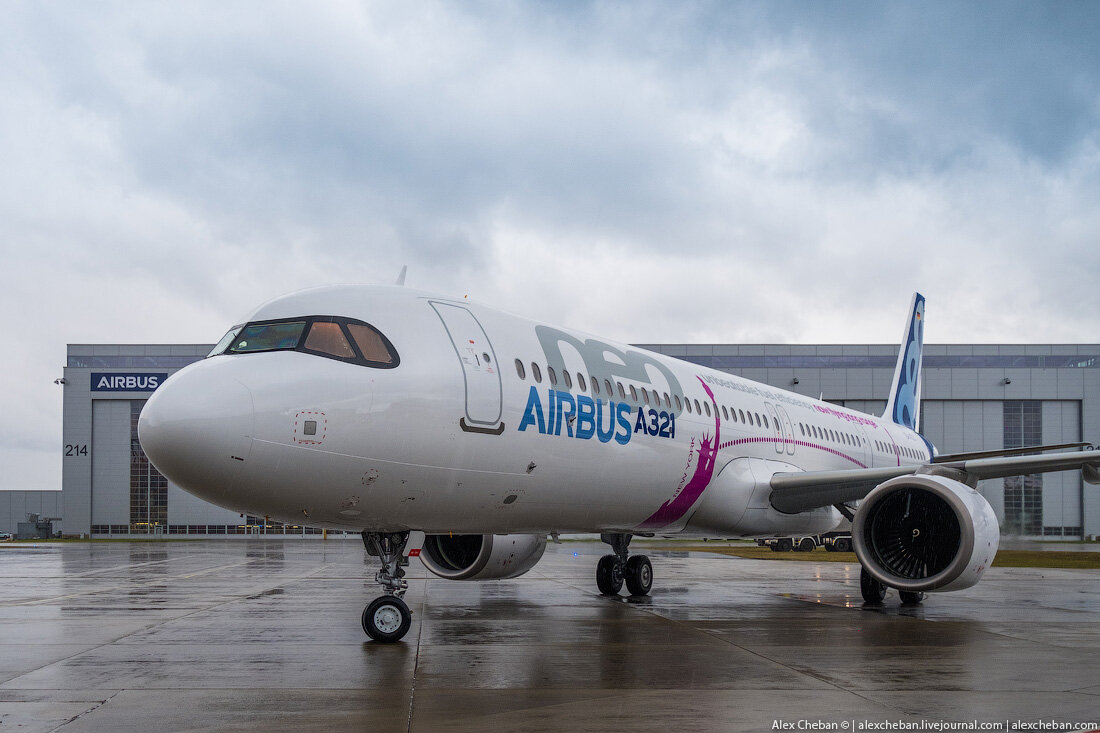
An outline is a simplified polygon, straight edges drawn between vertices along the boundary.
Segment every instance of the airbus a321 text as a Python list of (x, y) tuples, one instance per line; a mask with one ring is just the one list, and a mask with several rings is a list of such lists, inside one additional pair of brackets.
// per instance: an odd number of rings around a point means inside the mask
[(885, 415), (876, 417), (627, 345), (524, 319), (481, 305), (395, 286), (317, 287), (270, 301), (228, 332), (207, 358), (178, 371), (156, 390), (142, 411), (138, 427), (141, 445), (156, 468), (180, 487), (219, 506), (292, 524), (361, 531), (367, 551), (380, 559), (381, 596), (365, 607), (363, 629), (377, 641), (399, 641), (410, 627), (402, 558), (417, 554), (431, 572), (446, 579), (474, 581), (516, 577), (532, 569), (557, 533), (597, 533), (613, 550), (598, 562), (595, 581), (601, 593), (644, 595), (652, 588), (652, 566), (647, 556), (627, 552), (633, 536), (767, 537), (823, 533), (850, 517), (864, 599), (881, 602), (888, 587), (899, 590), (903, 602), (920, 602), (925, 592), (965, 589), (978, 581), (998, 550), (999, 529), (995, 513), (974, 487), (979, 479), (1078, 469), (1089, 483), (1100, 483), (1100, 453), (1078, 450), (1027, 456), (1013, 451), (942, 457), (918, 431), (925, 299), (913, 295)]

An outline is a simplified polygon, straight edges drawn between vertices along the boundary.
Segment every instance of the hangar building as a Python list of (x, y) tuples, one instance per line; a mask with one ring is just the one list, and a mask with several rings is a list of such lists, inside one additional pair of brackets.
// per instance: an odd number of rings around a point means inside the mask
[[(212, 345), (74, 345), (69, 345), (64, 376), (63, 512), (65, 533), (105, 536), (158, 534), (179, 535), (319, 534), (319, 530), (298, 526), (285, 527), (261, 517), (248, 517), (205, 503), (169, 483), (146, 459), (136, 437), (137, 418), (147, 397), (169, 374), (207, 355)], [(943, 454), (1035, 445), (1100, 440), (1100, 344), (1009, 345), (925, 345), (921, 429)], [(644, 348), (869, 413), (883, 413), (898, 349), (896, 345), (778, 345), (648, 344)], [(1100, 535), (1100, 489), (1084, 485), (1078, 472), (984, 481), (979, 487), (996, 511), (1003, 533), (1038, 539), (1072, 539)]]

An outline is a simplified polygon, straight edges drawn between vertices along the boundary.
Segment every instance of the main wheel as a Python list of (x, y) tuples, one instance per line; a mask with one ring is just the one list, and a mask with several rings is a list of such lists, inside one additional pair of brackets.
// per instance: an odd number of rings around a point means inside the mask
[(776, 543), (777, 551), (781, 552), (792, 551), (792, 540), (789, 538), (780, 538)]
[(816, 546), (815, 541), (811, 538), (806, 537), (802, 539), (798, 544), (797, 551), (802, 552), (810, 552), (814, 550)]
[(653, 577), (651, 563), (647, 556), (641, 555), (635, 555), (628, 558), (625, 573), (625, 580), (628, 591), (631, 596), (643, 596), (648, 594), (652, 586)]
[(860, 581), (861, 594), (865, 602), (871, 604), (881, 604), (885, 598), (886, 586), (869, 574), (865, 568), (861, 568)]
[(899, 591), (900, 599), (902, 604), (911, 605), (919, 604), (924, 600), (925, 596), (924, 592), (904, 591)]
[(598, 588), (603, 595), (617, 595), (623, 586), (623, 571), (622, 564), (616, 555), (604, 555), (599, 561), (596, 572), (596, 580)]
[(404, 601), (396, 596), (387, 595), (376, 598), (365, 608), (362, 617), (362, 625), (365, 632), (373, 639), (379, 642), (390, 643), (400, 640), (408, 631), (411, 625), (411, 613)]

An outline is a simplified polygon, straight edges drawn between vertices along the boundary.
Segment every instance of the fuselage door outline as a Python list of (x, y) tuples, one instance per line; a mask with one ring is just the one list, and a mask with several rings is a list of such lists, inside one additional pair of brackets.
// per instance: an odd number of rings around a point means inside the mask
[(463, 429), (472, 432), (485, 432), (500, 434), (503, 428), (501, 421), (503, 405), (502, 381), (497, 357), (485, 330), (471, 311), (462, 305), (437, 301), (429, 301), (442, 323), (449, 337), (462, 369), (465, 393), (465, 415), (461, 422)]

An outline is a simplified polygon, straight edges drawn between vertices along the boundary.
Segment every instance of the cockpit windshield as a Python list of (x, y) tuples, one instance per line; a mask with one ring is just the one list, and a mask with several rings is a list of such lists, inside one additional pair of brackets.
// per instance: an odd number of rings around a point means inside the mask
[(253, 324), (246, 325), (228, 348), (228, 353), (243, 353), (259, 351), (286, 350), (292, 350), (296, 348), (306, 324), (305, 320), (299, 321)]
[(232, 328), (210, 354), (241, 354), (287, 350), (292, 350), (352, 363), (379, 368), (392, 368), (398, 366), (399, 358), (393, 346), (386, 337), (371, 325), (354, 319), (331, 316), (310, 316), (306, 317), (255, 322)]
[(208, 354), (207, 358), (224, 352), (229, 345), (236, 337), (244, 326), (238, 325), (230, 329), (214, 347)]

